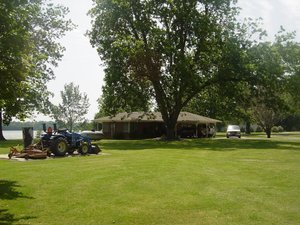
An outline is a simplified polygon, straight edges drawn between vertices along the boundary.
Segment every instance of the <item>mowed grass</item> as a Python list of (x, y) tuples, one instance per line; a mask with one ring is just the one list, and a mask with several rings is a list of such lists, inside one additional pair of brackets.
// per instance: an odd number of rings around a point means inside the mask
[[(269, 140), (262, 135), (248, 136), (241, 139), (226, 139), (222, 136), (214, 139), (195, 139), (172, 142), (166, 142), (154, 140), (140, 140), (130, 141), (104, 140), (99, 143), (105, 154), (97, 156), (70, 157), (41, 160), (31, 160), (23, 162), (0, 160), (0, 224), (120, 224), (124, 225), (139, 224), (143, 225), (152, 224), (158, 225), (223, 224), (268, 224), (300, 224), (300, 133), (288, 133), (290, 134), (275, 135)], [(0, 142), (0, 154), (7, 153), (10, 146), (20, 143), (20, 141)]]

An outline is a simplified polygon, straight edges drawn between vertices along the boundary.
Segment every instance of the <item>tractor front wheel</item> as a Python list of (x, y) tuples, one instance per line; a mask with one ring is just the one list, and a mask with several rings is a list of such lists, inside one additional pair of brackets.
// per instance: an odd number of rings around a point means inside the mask
[(54, 154), (56, 156), (65, 156), (65, 155), (68, 150), (68, 145), (67, 141), (63, 138), (58, 138), (54, 140), (52, 146), (51, 145), (51, 150)]
[(89, 151), (89, 145), (86, 143), (82, 143), (78, 151), (79, 151), (80, 154), (84, 155), (88, 153)]

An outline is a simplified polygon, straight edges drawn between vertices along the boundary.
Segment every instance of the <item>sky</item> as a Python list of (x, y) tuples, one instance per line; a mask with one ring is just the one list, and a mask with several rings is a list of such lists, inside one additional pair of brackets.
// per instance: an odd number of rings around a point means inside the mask
[[(65, 37), (61, 40), (61, 44), (66, 48), (62, 59), (54, 70), (56, 78), (48, 83), (48, 89), (55, 94), (51, 101), (55, 104), (59, 104), (61, 100), (60, 93), (63, 89), (65, 84), (72, 82), (79, 87), (80, 91), (86, 93), (89, 99), (90, 107), (86, 118), (92, 120), (98, 111), (98, 105), (97, 100), (100, 96), (103, 83), (104, 74), (103, 69), (104, 69), (96, 50), (90, 45), (88, 37), (84, 34), (91, 28), (91, 19), (87, 14), (88, 10), (93, 6), (92, 0), (52, 0), (53, 3), (63, 5), (69, 8), (70, 12), (67, 17), (71, 19), (78, 27), (74, 30), (67, 33)], [(300, 42), (300, 0), (238, 0), (238, 6), (242, 8), (241, 13), (241, 18), (247, 17), (256, 18), (263, 18), (264, 27), (268, 33), (271, 41), (275, 33), (279, 30), (281, 25), (288, 31), (297, 31), (296, 41)], [(34, 119), (39, 120), (49, 119), (40, 115)]]

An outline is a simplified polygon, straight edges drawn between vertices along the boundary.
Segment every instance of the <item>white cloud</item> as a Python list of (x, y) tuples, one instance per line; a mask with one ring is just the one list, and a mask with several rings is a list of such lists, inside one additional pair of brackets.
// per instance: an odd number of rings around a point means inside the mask
[(271, 38), (279, 31), (281, 25), (288, 31), (292, 31), (297, 30), (297, 40), (300, 41), (300, 13), (299, 15), (300, 7), (300, 0), (253, 0), (249, 1), (245, 0), (238, 1), (238, 5), (242, 8), (241, 15), (243, 17), (259, 18), (259, 17), (263, 18), (264, 26), (268, 33)]

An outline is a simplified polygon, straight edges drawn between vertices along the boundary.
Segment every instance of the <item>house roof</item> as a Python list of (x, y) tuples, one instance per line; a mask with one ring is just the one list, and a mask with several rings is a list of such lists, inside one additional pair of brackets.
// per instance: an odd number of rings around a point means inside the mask
[[(162, 116), (160, 112), (133, 112), (129, 113), (123, 112), (112, 116), (108, 116), (95, 119), (96, 120), (93, 121), (102, 123), (105, 122), (163, 122)], [(180, 112), (177, 122), (201, 123), (205, 124), (208, 123), (213, 123), (222, 122), (222, 121), (206, 117), (191, 113), (187, 112)]]

